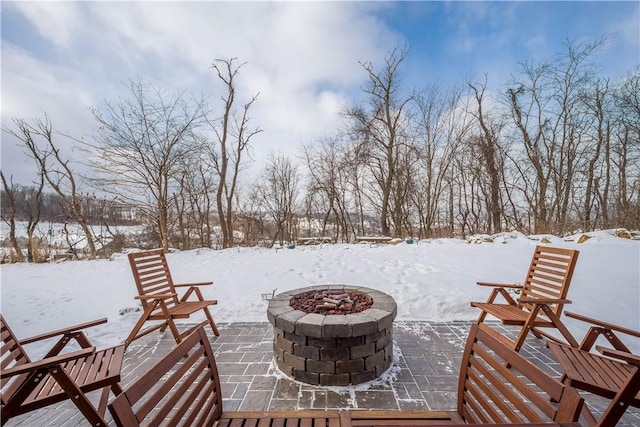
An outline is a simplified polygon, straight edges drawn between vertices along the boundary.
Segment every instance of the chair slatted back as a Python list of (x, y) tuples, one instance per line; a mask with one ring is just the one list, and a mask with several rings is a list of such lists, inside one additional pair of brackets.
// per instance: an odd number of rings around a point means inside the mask
[[(521, 296), (523, 298), (550, 299), (565, 299), (567, 295), (572, 277), (578, 257), (579, 252), (576, 250), (541, 246), (537, 246), (534, 252), (532, 261), (525, 280)], [(554, 313), (559, 316), (563, 308), (563, 304), (549, 304), (549, 306)], [(530, 309), (530, 304), (520, 303), (519, 307)]]
[(473, 325), (467, 342), (462, 364), (458, 392), (458, 411), (467, 423), (538, 423), (554, 421), (563, 422), (578, 421), (583, 401), (575, 390), (562, 384), (510, 348), (498, 337), (496, 332), (483, 325)]
[[(129, 261), (138, 291), (139, 295), (144, 296), (164, 294), (173, 294), (173, 297), (163, 298), (168, 309), (178, 304), (178, 298), (163, 249), (154, 250), (128, 254)], [(142, 304), (144, 310), (151, 301), (142, 299)], [(163, 313), (157, 313), (161, 318)], [(161, 309), (157, 308), (156, 313)], [(156, 314), (155, 311), (152, 316)]]
[[(0, 334), (2, 339), (1, 356), (0, 365), (2, 370), (23, 364), (32, 362), (31, 361), (11, 329), (5, 322), (3, 317), (0, 313)], [(3, 406), (9, 400), (25, 380), (28, 374), (24, 374), (0, 379), (1, 389), (0, 396)]]
[(151, 426), (164, 425), (175, 426), (179, 425), (186, 426), (197, 425), (212, 426), (222, 413), (222, 398), (218, 374), (213, 351), (202, 326), (185, 339), (157, 364), (132, 384), (109, 404), (109, 409), (117, 426)]

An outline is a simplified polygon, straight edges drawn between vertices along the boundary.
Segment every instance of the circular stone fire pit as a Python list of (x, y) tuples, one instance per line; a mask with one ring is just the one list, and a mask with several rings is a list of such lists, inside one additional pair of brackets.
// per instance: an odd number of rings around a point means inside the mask
[[(321, 285), (288, 291), (275, 296), (270, 300), (267, 315), (274, 328), (274, 356), (279, 369), (289, 376), (299, 381), (316, 385), (339, 386), (354, 385), (375, 379), (391, 366), (393, 353), (393, 338), (392, 325), (397, 313), (397, 305), (394, 299), (383, 292), (363, 287), (340, 285)], [(309, 313), (293, 307), (292, 303), (298, 307), (314, 311)], [(349, 314), (320, 314), (329, 312), (343, 313), (353, 311)]]

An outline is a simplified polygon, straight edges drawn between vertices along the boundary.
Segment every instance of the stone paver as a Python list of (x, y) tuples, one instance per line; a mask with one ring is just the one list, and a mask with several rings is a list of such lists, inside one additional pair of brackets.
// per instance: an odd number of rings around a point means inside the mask
[[(313, 386), (293, 381), (278, 371), (273, 362), (273, 330), (270, 323), (239, 323), (218, 325), (221, 337), (210, 335), (220, 373), (224, 410), (260, 410), (347, 409), (430, 410), (455, 410), (459, 369), (470, 322), (454, 322), (438, 323), (418, 321), (395, 321), (394, 326), (394, 359), (392, 368), (377, 380), (352, 387), (331, 387)], [(174, 342), (170, 333), (153, 333), (132, 343), (125, 356), (122, 382), (125, 387), (159, 360), (173, 347)], [(88, 423), (71, 403), (67, 402), (12, 419), (4, 426), (84, 426)], [(523, 355), (555, 377), (559, 377), (558, 366), (544, 341), (529, 337), (521, 351)], [(640, 410), (632, 407), (624, 416), (619, 426), (640, 426)], [(595, 413), (603, 409), (608, 401), (589, 394), (583, 395)], [(513, 336), (517, 330), (492, 324), (503, 333)], [(98, 393), (92, 393), (91, 397), (97, 401)]]

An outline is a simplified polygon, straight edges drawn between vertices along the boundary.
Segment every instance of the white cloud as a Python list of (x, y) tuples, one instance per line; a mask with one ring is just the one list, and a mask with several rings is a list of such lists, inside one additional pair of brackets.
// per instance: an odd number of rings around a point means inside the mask
[[(640, 7), (636, 3), (636, 8), (623, 20), (616, 21), (608, 26), (608, 31), (615, 34), (620, 34), (622, 40), (629, 45), (637, 49), (640, 48)], [(640, 57), (635, 59), (640, 60)]]
[[(35, 46), (15, 46), (3, 40), (2, 78), (4, 90), (2, 107), (3, 127), (14, 117), (41, 117), (44, 111), (51, 115), (55, 126), (75, 134), (90, 131), (95, 124), (87, 110), (106, 99), (115, 102), (122, 96), (127, 96), (126, 81), (139, 77), (171, 92), (186, 89), (196, 97), (203, 93), (211, 95), (212, 103), (218, 107), (221, 86), (211, 65), (214, 59), (236, 57), (245, 64), (237, 79), (238, 102), (246, 102), (252, 94), (261, 93), (253, 111), (253, 124), (266, 130), (255, 139), (258, 144), (293, 155), (300, 143), (310, 141), (337, 126), (338, 112), (347, 92), (356, 91), (366, 75), (357, 61), (379, 61), (402, 37), (391, 31), (370, 12), (384, 6), (378, 4), (330, 2), (69, 2), (23, 2), (10, 5), (33, 25), (42, 36), (42, 44)], [(3, 168), (11, 168), (3, 158)]]
[(3, 46), (2, 52), (3, 60), (2, 78), (4, 87), (2, 103), (2, 110), (3, 120), (8, 117), (31, 117), (42, 116), (45, 111), (68, 126), (71, 126), (89, 117), (86, 107), (97, 101), (89, 89), (82, 86), (82, 75), (77, 73), (72, 69), (44, 62), (12, 46)]
[(48, 2), (12, 2), (10, 5), (20, 11), (36, 28), (41, 36), (46, 39), (61, 47), (68, 47), (72, 44), (77, 33), (77, 29), (83, 21), (82, 3), (76, 2), (61, 3), (52, 1)]
[[(44, 62), (11, 45), (2, 44), (2, 142), (1, 168), (7, 177), (12, 176), (15, 183), (29, 184), (36, 179), (36, 167), (34, 161), (26, 157), (25, 150), (16, 138), (10, 135), (7, 130), (17, 130), (12, 119), (43, 119), (47, 113), (56, 131), (70, 134), (78, 138), (88, 137), (94, 130), (94, 124), (87, 106), (97, 103), (95, 94), (81, 83), (82, 77), (72, 69)], [(64, 156), (72, 156), (72, 140), (56, 136), (56, 143)]]

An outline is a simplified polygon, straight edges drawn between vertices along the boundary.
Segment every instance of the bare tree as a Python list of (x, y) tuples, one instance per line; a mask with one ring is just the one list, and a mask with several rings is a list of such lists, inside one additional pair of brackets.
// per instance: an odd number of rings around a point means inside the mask
[(12, 181), (8, 183), (2, 171), (0, 171), (0, 177), (2, 181), (3, 187), (7, 200), (9, 203), (9, 217), (2, 216), (2, 220), (9, 225), (9, 239), (14, 250), (17, 262), (22, 262), (24, 259), (24, 255), (20, 247), (16, 234), (16, 220), (17, 210), (15, 196), (15, 186)]
[(43, 198), (43, 191), (45, 182), (43, 173), (39, 173), (38, 176), (39, 180), (36, 186), (27, 189), (29, 196), (25, 198), (24, 205), (22, 209), (25, 214), (27, 221), (27, 259), (30, 263), (36, 261), (36, 251), (38, 247), (35, 232), (40, 221), (44, 205)]
[(580, 44), (566, 43), (566, 52), (551, 60), (538, 64), (523, 64), (520, 75), (507, 91), (507, 102), (510, 108), (511, 116), (521, 138), (528, 162), (533, 170), (523, 169), (522, 179), (527, 182), (527, 187), (533, 191), (533, 195), (525, 194), (531, 202), (531, 210), (534, 217), (535, 232), (563, 232), (568, 225), (571, 196), (575, 189), (581, 160), (580, 149), (585, 133), (583, 95), (593, 80), (595, 68), (590, 59), (606, 40), (602, 39), (591, 43)]
[(224, 105), (223, 113), (220, 119), (208, 121), (216, 134), (216, 142), (211, 148), (211, 159), (218, 178), (218, 186), (216, 194), (216, 203), (223, 239), (223, 248), (234, 247), (233, 229), (234, 209), (234, 199), (236, 192), (238, 179), (243, 160), (243, 155), (249, 147), (251, 139), (262, 131), (258, 127), (250, 129), (250, 117), (249, 113), (252, 105), (257, 100), (258, 94), (252, 96), (248, 102), (243, 105), (240, 112), (235, 110), (236, 95), (235, 80), (240, 69), (245, 63), (238, 64), (236, 58), (226, 60), (216, 59), (212, 66), (225, 86), (226, 92), (222, 97)]
[(499, 134), (503, 126), (499, 121), (493, 120), (484, 107), (486, 106), (485, 93), (487, 85), (487, 75), (483, 83), (469, 84), (473, 92), (477, 105), (476, 113), (472, 113), (477, 120), (480, 130), (480, 136), (474, 140), (478, 147), (483, 164), (483, 169), (485, 170), (489, 180), (489, 187), (487, 196), (487, 208), (489, 221), (487, 227), (489, 232), (497, 232), (501, 231), (502, 225), (502, 216), (503, 210), (501, 192), (501, 172), (503, 169), (503, 163), (501, 159), (501, 149), (499, 139)]
[(640, 228), (640, 67), (637, 68), (624, 78), (615, 94), (615, 100), (618, 112), (615, 118), (616, 126), (615, 136), (612, 141), (611, 158), (616, 183), (614, 207), (617, 213), (617, 223), (621, 226), (631, 228)]
[[(378, 72), (370, 62), (360, 63), (368, 75), (369, 80), (363, 91), (366, 97), (366, 105), (346, 107), (345, 116), (350, 122), (352, 131), (357, 139), (367, 146), (362, 152), (368, 155), (368, 165), (380, 191), (380, 222), (382, 234), (389, 235), (391, 231), (389, 221), (395, 215), (392, 211), (394, 198), (398, 199), (404, 190), (398, 183), (399, 163), (401, 156), (400, 146), (405, 142), (406, 133), (409, 127), (408, 122), (409, 104), (412, 99), (412, 95), (403, 95), (401, 91), (399, 70), (408, 53), (408, 48), (394, 48), (385, 59), (385, 65)], [(396, 223), (394, 233), (398, 235), (402, 232)], [(400, 218), (400, 214), (396, 211), (395, 218)], [(392, 194), (395, 185), (396, 194)]]
[(334, 226), (334, 239), (348, 241), (353, 229), (349, 215), (348, 187), (349, 183), (345, 170), (349, 167), (349, 160), (338, 138), (324, 138), (311, 145), (303, 146), (303, 152), (309, 176), (307, 187), (308, 199), (315, 211), (309, 213), (317, 213), (322, 215), (322, 225), (320, 233), (324, 236), (330, 223)]
[[(584, 191), (582, 207), (582, 229), (589, 230), (596, 227), (595, 216), (596, 211), (599, 211), (599, 216), (604, 227), (609, 221), (608, 196), (611, 178), (610, 169), (611, 165), (609, 148), (611, 144), (611, 128), (612, 114), (609, 110), (612, 98), (609, 87), (609, 82), (597, 80), (592, 89), (585, 93), (583, 103), (587, 109), (583, 112), (585, 122), (584, 126), (588, 128), (588, 132), (583, 139), (583, 153), (586, 163), (584, 173)], [(601, 183), (603, 187), (603, 197), (598, 197), (598, 188)], [(603, 153), (605, 157), (604, 163), (602, 157)]]
[(239, 229), (242, 233), (243, 239), (241, 243), (245, 245), (252, 245), (262, 241), (264, 239), (266, 227), (265, 220), (266, 217), (261, 208), (261, 204), (260, 186), (252, 186), (244, 197), (240, 198), (240, 207), (236, 215), (239, 226)]
[(259, 183), (255, 185), (259, 195), (262, 207), (272, 219), (276, 227), (276, 231), (272, 239), (271, 247), (278, 238), (281, 245), (287, 240), (291, 240), (296, 237), (293, 234), (293, 220), (297, 207), (299, 196), (299, 174), (296, 166), (292, 163), (290, 159), (282, 155), (274, 155), (269, 159), (261, 176)]
[(452, 222), (443, 216), (448, 201), (445, 197), (447, 188), (451, 191), (449, 178), (457, 152), (470, 127), (470, 122), (466, 107), (463, 103), (462, 91), (457, 87), (445, 92), (434, 85), (417, 93), (415, 99), (418, 113), (416, 119), (417, 145), (420, 151), (420, 165), (416, 187), (409, 196), (417, 210), (419, 227), (418, 232), (420, 238), (431, 237), (446, 222), (453, 226)]
[[(45, 119), (35, 119), (30, 123), (23, 119), (13, 119), (18, 130), (9, 130), (9, 133), (19, 139), (28, 150), (27, 155), (36, 161), (38, 169), (48, 184), (61, 198), (67, 214), (70, 219), (78, 222), (86, 239), (89, 258), (95, 258), (96, 252), (94, 237), (89, 224), (90, 219), (82, 204), (83, 196), (79, 190), (79, 186), (69, 160), (64, 157), (54, 139), (55, 134), (49, 117), (45, 114)], [(68, 139), (74, 139), (67, 135), (63, 135)]]
[(131, 99), (122, 99), (116, 104), (106, 102), (102, 109), (93, 108), (93, 113), (101, 128), (96, 143), (85, 144), (90, 153), (90, 164), (96, 173), (93, 182), (103, 191), (117, 196), (119, 200), (143, 210), (156, 226), (162, 248), (168, 251), (171, 222), (171, 213), (177, 186), (176, 178), (185, 157), (189, 156), (195, 148), (194, 131), (203, 124), (205, 113), (203, 101), (187, 100), (184, 93), (169, 95), (151, 85), (132, 81), (130, 85)]
[(210, 218), (213, 205), (211, 197), (215, 184), (214, 175), (208, 168), (204, 153), (206, 149), (187, 157), (181, 167), (177, 180), (179, 184), (179, 189), (174, 196), (178, 217), (179, 229), (182, 241), (190, 247), (193, 234), (197, 236), (199, 247), (212, 247), (212, 230)]

